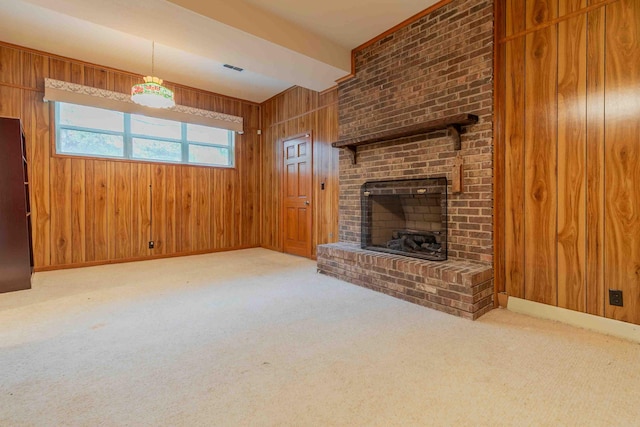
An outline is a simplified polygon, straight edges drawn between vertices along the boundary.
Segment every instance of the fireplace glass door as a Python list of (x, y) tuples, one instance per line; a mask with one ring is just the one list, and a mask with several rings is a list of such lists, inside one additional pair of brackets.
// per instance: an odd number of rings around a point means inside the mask
[(366, 249), (437, 261), (447, 260), (447, 179), (443, 178), (431, 178), (393, 181), (375, 181), (365, 183), (361, 189), (362, 223), (361, 228), (361, 247)]

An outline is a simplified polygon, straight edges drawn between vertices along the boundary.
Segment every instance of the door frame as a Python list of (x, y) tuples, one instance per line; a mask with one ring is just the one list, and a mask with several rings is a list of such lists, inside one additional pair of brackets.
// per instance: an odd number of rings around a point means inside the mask
[(297, 139), (303, 138), (309, 138), (310, 147), (309, 147), (311, 183), (310, 188), (311, 210), (311, 215), (309, 235), (309, 259), (313, 259), (313, 243), (315, 239), (314, 226), (315, 202), (314, 175), (315, 177), (314, 156), (314, 140), (312, 131), (308, 130), (297, 134), (279, 138), (278, 146), (279, 154), (278, 160), (280, 168), (280, 190), (279, 194), (280, 198), (280, 215), (279, 224), (280, 232), (278, 238), (282, 252), (285, 252), (284, 243), (286, 231), (284, 227), (285, 207), (285, 179), (284, 156), (284, 146), (286, 142)]

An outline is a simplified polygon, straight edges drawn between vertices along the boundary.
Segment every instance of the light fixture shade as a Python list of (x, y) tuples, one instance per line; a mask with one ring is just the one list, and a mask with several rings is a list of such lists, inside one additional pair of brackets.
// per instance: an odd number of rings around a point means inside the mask
[(131, 100), (138, 104), (154, 108), (170, 108), (175, 106), (174, 95), (172, 91), (166, 87), (162, 86), (163, 80), (156, 77), (147, 76), (143, 78), (145, 83), (133, 85), (131, 91)]

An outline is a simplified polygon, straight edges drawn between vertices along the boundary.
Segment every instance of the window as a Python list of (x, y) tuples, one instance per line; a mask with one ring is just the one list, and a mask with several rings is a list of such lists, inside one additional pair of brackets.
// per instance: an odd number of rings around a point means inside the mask
[(67, 103), (57, 102), (55, 106), (56, 141), (56, 152), (62, 154), (179, 163), (213, 166), (233, 167), (234, 163), (234, 131), (195, 124), (174, 121)]

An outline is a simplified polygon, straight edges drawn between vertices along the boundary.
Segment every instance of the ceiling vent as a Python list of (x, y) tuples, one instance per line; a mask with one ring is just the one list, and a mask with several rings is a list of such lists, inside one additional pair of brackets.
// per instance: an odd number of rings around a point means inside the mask
[(242, 72), (243, 70), (243, 68), (238, 67), (228, 64), (227, 64), (222, 65), (226, 68), (228, 68), (235, 71)]

